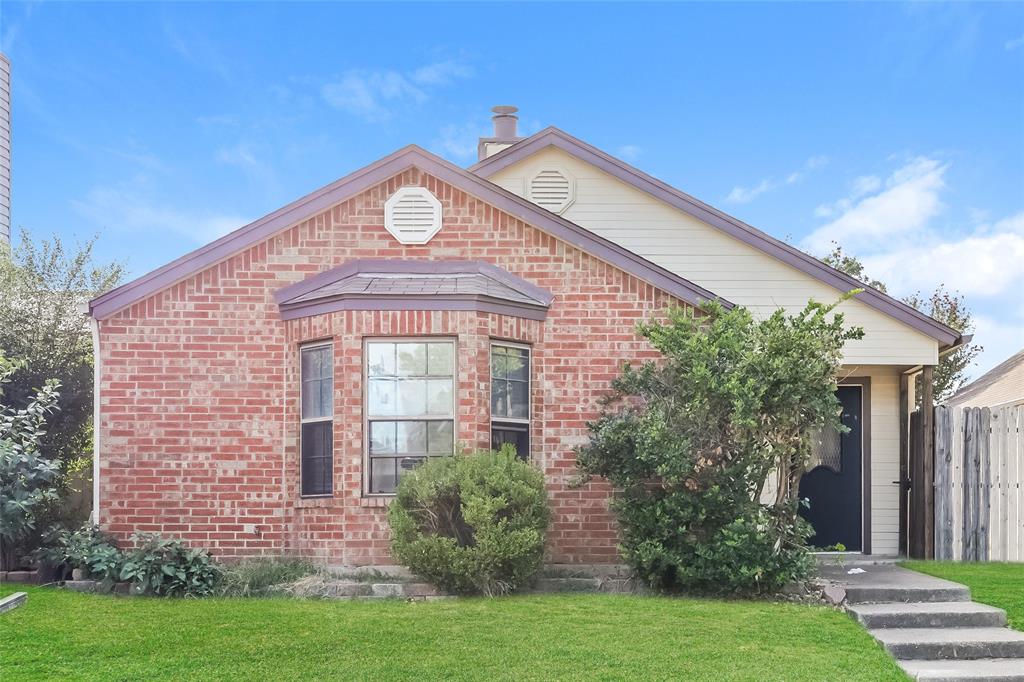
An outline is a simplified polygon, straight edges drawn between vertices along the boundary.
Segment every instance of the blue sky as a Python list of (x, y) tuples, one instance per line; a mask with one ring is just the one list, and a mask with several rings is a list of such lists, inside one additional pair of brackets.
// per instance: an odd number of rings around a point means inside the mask
[(476, 138), (490, 130), (490, 105), (518, 104), (525, 133), (553, 124), (728, 212), (819, 255), (837, 238), (900, 296), (943, 283), (964, 293), (978, 316), (977, 339), (987, 347), (977, 374), (1024, 345), (1024, 4), (544, 4), (362, 5), (348, 4), (27, 4), (5, 1), (0, 7), (0, 45), (13, 62), (13, 222), (37, 234), (99, 235), (98, 257), (123, 260), (136, 276), (411, 142), (465, 165), (475, 160)]

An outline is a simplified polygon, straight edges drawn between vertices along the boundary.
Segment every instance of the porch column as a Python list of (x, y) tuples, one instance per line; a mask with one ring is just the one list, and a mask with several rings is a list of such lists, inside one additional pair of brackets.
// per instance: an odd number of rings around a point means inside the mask
[(899, 556), (909, 556), (908, 542), (909, 520), (909, 504), (907, 484), (911, 477), (910, 460), (910, 421), (911, 401), (910, 390), (912, 386), (910, 374), (901, 373), (899, 384), (899, 471), (898, 479), (899, 491), (899, 519), (898, 550)]
[(921, 408), (923, 453), (923, 479), (920, 483), (924, 486), (924, 520), (923, 535), (924, 559), (934, 559), (934, 397), (933, 393), (934, 385), (934, 366), (926, 365), (922, 369)]

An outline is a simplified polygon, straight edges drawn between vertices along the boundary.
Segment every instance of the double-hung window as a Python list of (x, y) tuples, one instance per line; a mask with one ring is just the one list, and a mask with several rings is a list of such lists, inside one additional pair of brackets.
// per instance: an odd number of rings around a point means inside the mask
[(300, 348), (301, 394), (300, 417), (301, 421), (301, 460), (300, 464), (301, 482), (301, 495), (306, 496), (324, 496), (333, 494), (333, 356), (332, 345), (328, 343), (307, 346)]
[(491, 345), (491, 434), (492, 448), (498, 450), (505, 444), (511, 444), (520, 458), (529, 459), (530, 395), (530, 352), (528, 347), (496, 343)]
[(451, 340), (432, 340), (367, 341), (365, 345), (366, 369), (366, 395), (365, 412), (367, 440), (367, 464), (366, 491), (370, 494), (392, 494), (404, 473), (414, 468), (427, 457), (453, 454), (455, 426), (455, 343)]

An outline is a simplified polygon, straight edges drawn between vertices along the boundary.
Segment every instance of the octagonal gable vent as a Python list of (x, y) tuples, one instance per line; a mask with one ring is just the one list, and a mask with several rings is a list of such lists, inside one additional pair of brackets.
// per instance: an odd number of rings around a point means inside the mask
[(402, 244), (425, 244), (442, 228), (442, 209), (440, 201), (424, 187), (401, 187), (385, 202), (385, 228)]
[(552, 212), (560, 214), (566, 210), (574, 200), (575, 186), (575, 179), (564, 169), (548, 168), (540, 171), (530, 179), (528, 187), (529, 199), (534, 203)]

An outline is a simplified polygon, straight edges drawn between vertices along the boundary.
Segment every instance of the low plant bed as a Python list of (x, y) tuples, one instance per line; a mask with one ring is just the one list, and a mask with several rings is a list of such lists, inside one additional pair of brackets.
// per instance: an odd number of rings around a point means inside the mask
[(908, 561), (900, 564), (905, 567), (923, 573), (963, 584), (970, 588), (972, 597), (976, 601), (1004, 609), (1010, 626), (1015, 629), (1024, 631), (1024, 563), (981, 562), (927, 561)]

